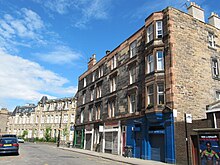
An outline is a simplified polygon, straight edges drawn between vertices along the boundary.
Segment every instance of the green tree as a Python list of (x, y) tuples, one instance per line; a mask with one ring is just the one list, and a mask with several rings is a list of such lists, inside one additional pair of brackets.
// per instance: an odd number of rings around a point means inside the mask
[(68, 136), (68, 128), (67, 127), (63, 129), (63, 135), (66, 139), (66, 136)]
[(28, 131), (26, 130), (24, 130), (22, 136), (22, 138), (26, 138), (24, 137), (28, 135)]
[(47, 127), (45, 133), (45, 138), (47, 142), (49, 142), (51, 138), (51, 131), (52, 131), (51, 127)]

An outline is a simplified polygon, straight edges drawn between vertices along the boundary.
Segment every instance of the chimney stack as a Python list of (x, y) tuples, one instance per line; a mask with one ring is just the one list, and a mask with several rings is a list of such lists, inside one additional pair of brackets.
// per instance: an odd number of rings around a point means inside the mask
[(195, 18), (203, 22), (205, 22), (204, 15), (204, 10), (194, 2), (191, 2), (189, 7), (186, 9), (188, 9), (188, 13), (194, 17)]
[(209, 22), (209, 24), (213, 25), (214, 26), (219, 29), (220, 29), (220, 18), (216, 13), (212, 12), (210, 17), (208, 18)]
[(88, 70), (92, 68), (96, 63), (96, 55), (94, 53), (91, 58), (90, 56), (90, 61), (88, 63)]

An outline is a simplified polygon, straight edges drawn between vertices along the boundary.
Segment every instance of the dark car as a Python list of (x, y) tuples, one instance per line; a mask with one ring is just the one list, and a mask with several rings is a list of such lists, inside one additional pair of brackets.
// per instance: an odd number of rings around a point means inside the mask
[(16, 138), (18, 137), (14, 134), (4, 134), (0, 137), (12, 137)]
[(15, 153), (13, 154), (19, 155), (19, 146), (17, 138), (11, 137), (3, 137), (1, 138), (0, 139), (0, 154)]

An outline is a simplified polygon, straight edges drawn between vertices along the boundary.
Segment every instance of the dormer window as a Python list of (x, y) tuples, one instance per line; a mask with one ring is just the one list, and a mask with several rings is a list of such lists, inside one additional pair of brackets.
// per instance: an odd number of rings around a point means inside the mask
[(83, 80), (83, 87), (86, 87), (86, 76)]
[(103, 65), (99, 67), (101, 68), (98, 69), (98, 78), (102, 77), (103, 75)]
[(116, 55), (112, 57), (111, 60), (111, 70), (115, 69), (117, 65), (116, 62)]
[(137, 45), (137, 41), (135, 41), (131, 43), (130, 48), (130, 58), (134, 57), (135, 56), (137, 52), (136, 49)]
[(96, 81), (95, 80), (95, 72), (93, 72), (92, 75), (92, 82)]
[(147, 43), (148, 43), (153, 40), (153, 24), (150, 24), (147, 28)]
[(162, 38), (163, 36), (163, 32), (162, 21), (156, 21), (156, 38)]

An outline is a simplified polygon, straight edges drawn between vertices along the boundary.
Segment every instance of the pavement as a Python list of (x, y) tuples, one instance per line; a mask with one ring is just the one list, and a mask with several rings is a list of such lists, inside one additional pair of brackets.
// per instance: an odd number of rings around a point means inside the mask
[(169, 165), (168, 163), (164, 163), (156, 161), (148, 160), (139, 159), (135, 158), (129, 158), (118, 155), (109, 154), (107, 153), (103, 153), (87, 150), (75, 148), (69, 147), (71, 148), (63, 147), (65, 146), (60, 146), (59, 149), (66, 150), (73, 152), (84, 154), (92, 156), (99, 157), (103, 159), (106, 159), (123, 163), (127, 164), (136, 165)]

